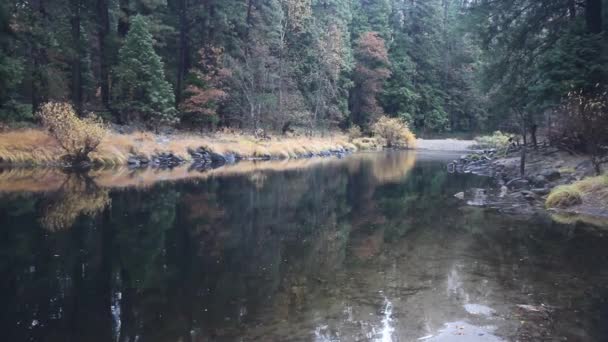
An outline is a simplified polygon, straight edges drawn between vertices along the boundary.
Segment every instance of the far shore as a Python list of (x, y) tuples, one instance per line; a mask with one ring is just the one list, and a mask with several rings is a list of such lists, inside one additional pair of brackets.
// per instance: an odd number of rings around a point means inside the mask
[[(91, 165), (104, 167), (117, 166), (148, 167), (146, 166), (173, 167), (179, 165), (197, 163), (204, 167), (211, 163), (218, 164), (232, 163), (238, 160), (276, 160), (308, 158), (315, 156), (341, 155), (361, 150), (361, 145), (357, 147), (357, 141), (350, 141), (346, 135), (338, 132), (312, 136), (273, 136), (262, 138), (240, 133), (212, 133), (204, 135), (191, 133), (159, 134), (148, 132), (134, 132), (124, 134), (112, 131), (106, 135), (96, 151), (90, 153)], [(29, 128), (0, 133), (0, 165), (9, 166), (62, 166), (62, 157), (64, 153), (57, 141), (42, 129)], [(366, 141), (365, 149), (378, 148), (377, 143)]]
[[(351, 140), (344, 132), (335, 131), (311, 136), (297, 135), (299, 136), (273, 135), (263, 138), (240, 132), (199, 134), (184, 132), (169, 134), (157, 134), (146, 131), (137, 131), (129, 133), (120, 133), (112, 130), (107, 134), (98, 148), (90, 154), (91, 165), (101, 167), (124, 166), (142, 167), (155, 166), (153, 162), (174, 164), (157, 166), (174, 166), (199, 162), (198, 158), (210, 158), (215, 155), (221, 164), (233, 162), (237, 160), (279, 160), (308, 158), (316, 156), (340, 155), (359, 151), (382, 150), (382, 143), (377, 139), (364, 137)], [(11, 167), (36, 166), (62, 166), (62, 157), (64, 153), (57, 141), (42, 128), (26, 128), (0, 132), (0, 166)], [(409, 148), (428, 151), (466, 152), (471, 150), (475, 140), (445, 139), (416, 139), (416, 145)]]

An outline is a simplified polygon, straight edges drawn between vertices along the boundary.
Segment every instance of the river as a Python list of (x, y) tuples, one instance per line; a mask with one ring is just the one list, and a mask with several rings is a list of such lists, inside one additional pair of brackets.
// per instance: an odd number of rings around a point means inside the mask
[(2, 340), (9, 341), (357, 341), (600, 341), (608, 339), (608, 235), (593, 226), (560, 224), (543, 215), (514, 216), (466, 205), (452, 195), (471, 187), (490, 187), (490, 180), (479, 176), (446, 173), (445, 163), (455, 155), (436, 152), (383, 152), (317, 160), (237, 165), (204, 173), (186, 170), (162, 171), (101, 171), (87, 175), (67, 175), (53, 171), (29, 174), (7, 169), (0, 174), (0, 270), (2, 278), (0, 293)]

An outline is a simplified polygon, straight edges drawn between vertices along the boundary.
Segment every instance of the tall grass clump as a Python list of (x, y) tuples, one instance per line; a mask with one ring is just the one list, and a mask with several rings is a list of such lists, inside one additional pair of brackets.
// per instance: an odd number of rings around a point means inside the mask
[(608, 174), (598, 176), (585, 178), (570, 185), (560, 186), (552, 190), (546, 201), (546, 206), (554, 208), (564, 208), (583, 203), (583, 198), (592, 198), (602, 206), (608, 206)]
[(575, 183), (576, 187), (581, 191), (586, 193), (597, 192), (608, 190), (608, 173), (603, 175), (594, 177), (589, 177), (579, 181)]
[(372, 126), (372, 130), (373, 134), (383, 139), (385, 142), (386, 147), (410, 148), (414, 148), (416, 143), (416, 137), (410, 130), (407, 124), (398, 118), (391, 118), (383, 116)]
[(70, 104), (57, 102), (50, 102), (43, 105), (37, 113), (43, 125), (56, 140), (65, 153), (62, 159), (72, 165), (76, 165), (88, 162), (90, 161), (89, 154), (97, 149), (106, 133), (106, 129), (100, 119), (91, 114), (84, 118), (79, 118)]
[(564, 186), (559, 186), (553, 189), (547, 198), (545, 203), (547, 208), (565, 208), (580, 204), (582, 203), (582, 192), (574, 185), (562, 185)]
[(0, 133), (0, 164), (27, 165), (38, 165), (51, 164), (58, 161), (58, 157), (62, 152), (55, 139), (45, 132), (37, 129), (24, 129)]

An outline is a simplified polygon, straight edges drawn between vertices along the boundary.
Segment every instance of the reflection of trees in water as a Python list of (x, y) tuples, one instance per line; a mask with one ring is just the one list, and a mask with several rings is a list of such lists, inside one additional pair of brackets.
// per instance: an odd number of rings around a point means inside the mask
[(82, 215), (91, 216), (95, 216), (104, 210), (111, 202), (108, 189), (100, 189), (84, 176), (76, 174), (70, 174), (66, 179), (56, 194), (52, 198), (48, 199), (50, 203), (45, 206), (43, 215), (40, 220), (43, 227), (50, 231), (54, 231), (68, 229), (72, 226), (78, 217)]
[[(416, 227), (423, 228), (434, 220), (439, 224), (450, 208), (439, 205), (466, 181), (447, 179), (436, 165), (412, 167), (413, 159), (404, 154), (353, 157), (309, 168), (278, 172), (273, 170), (259, 171), (262, 178), (243, 175), (212, 178), (193, 183), (156, 185), (143, 191), (132, 189), (112, 192), (112, 207), (94, 210), (98, 217), (73, 221), (72, 230), (63, 230), (45, 237), (40, 229), (19, 230), (19, 224), (35, 228), (31, 212), (13, 212), (10, 220), (4, 204), (0, 218), (9, 225), (7, 241), (18, 240), (19, 234), (32, 234), (22, 240), (32, 244), (10, 244), (4, 246), (3, 253), (11, 256), (12, 265), (2, 269), (12, 287), (3, 292), (7, 298), (39, 298), (44, 287), (44, 301), (52, 303), (53, 309), (42, 314), (34, 309), (34, 299), (25, 306), (18, 306), (13, 299), (10, 305), (19, 311), (19, 319), (25, 322), (40, 321), (34, 329), (59, 341), (75, 338), (72, 331), (58, 329), (77, 317), (96, 317), (92, 313), (101, 314), (81, 329), (88, 329), (87, 337), (113, 334), (116, 341), (131, 341), (138, 337), (143, 341), (230, 340), (247, 330), (253, 336), (286, 336), (289, 332), (276, 330), (291, 323), (310, 321), (311, 304), (340, 291), (340, 276), (349, 255), (358, 255), (366, 259), (381, 253), (386, 244)], [(31, 331), (19, 327), (10, 340), (26, 340)], [(41, 258), (31, 272), (31, 255)], [(33, 287), (28, 281), (34, 276), (40, 279)], [(75, 190), (90, 190), (80, 185), (75, 184)]]

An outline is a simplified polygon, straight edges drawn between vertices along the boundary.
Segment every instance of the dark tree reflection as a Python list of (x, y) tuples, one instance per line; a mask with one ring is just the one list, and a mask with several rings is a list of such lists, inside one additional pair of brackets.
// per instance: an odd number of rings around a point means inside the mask
[[(446, 174), (443, 161), (426, 160), (417, 163), (413, 153), (366, 154), (286, 171), (259, 170), (248, 173), (210, 177), (193, 182), (162, 183), (143, 189), (104, 190), (75, 183), (56, 192), (42, 195), (8, 194), (0, 197), (0, 253), (2, 317), (0, 322), (7, 341), (137, 341), (282, 340), (292, 337), (308, 340), (317, 334), (362, 340), (382, 324), (380, 315), (388, 297), (403, 301), (399, 308), (417, 307), (408, 297), (430, 290), (450, 277), (465, 277), (456, 292), (461, 296), (478, 296), (477, 276), (483, 275), (501, 296), (516, 300), (520, 291), (543, 290), (538, 299), (550, 302), (552, 277), (537, 272), (541, 269), (558, 267), (569, 276), (578, 276), (560, 296), (590, 304), (591, 312), (606, 312), (605, 307), (583, 300), (585, 291), (591, 291), (606, 259), (600, 256), (602, 240), (594, 240), (576, 230), (537, 218), (528, 219), (525, 230), (518, 230), (522, 222), (481, 210), (464, 208), (452, 195), (470, 186), (483, 187), (488, 180), (471, 176)], [(405, 339), (413, 338), (425, 307), (445, 299), (446, 294), (429, 293), (420, 309), (401, 314), (397, 331)], [(48, 229), (49, 210), (63, 211), (61, 221), (61, 229)], [(594, 323), (586, 323), (585, 328), (594, 331)], [(520, 260), (531, 260), (522, 267)]]

